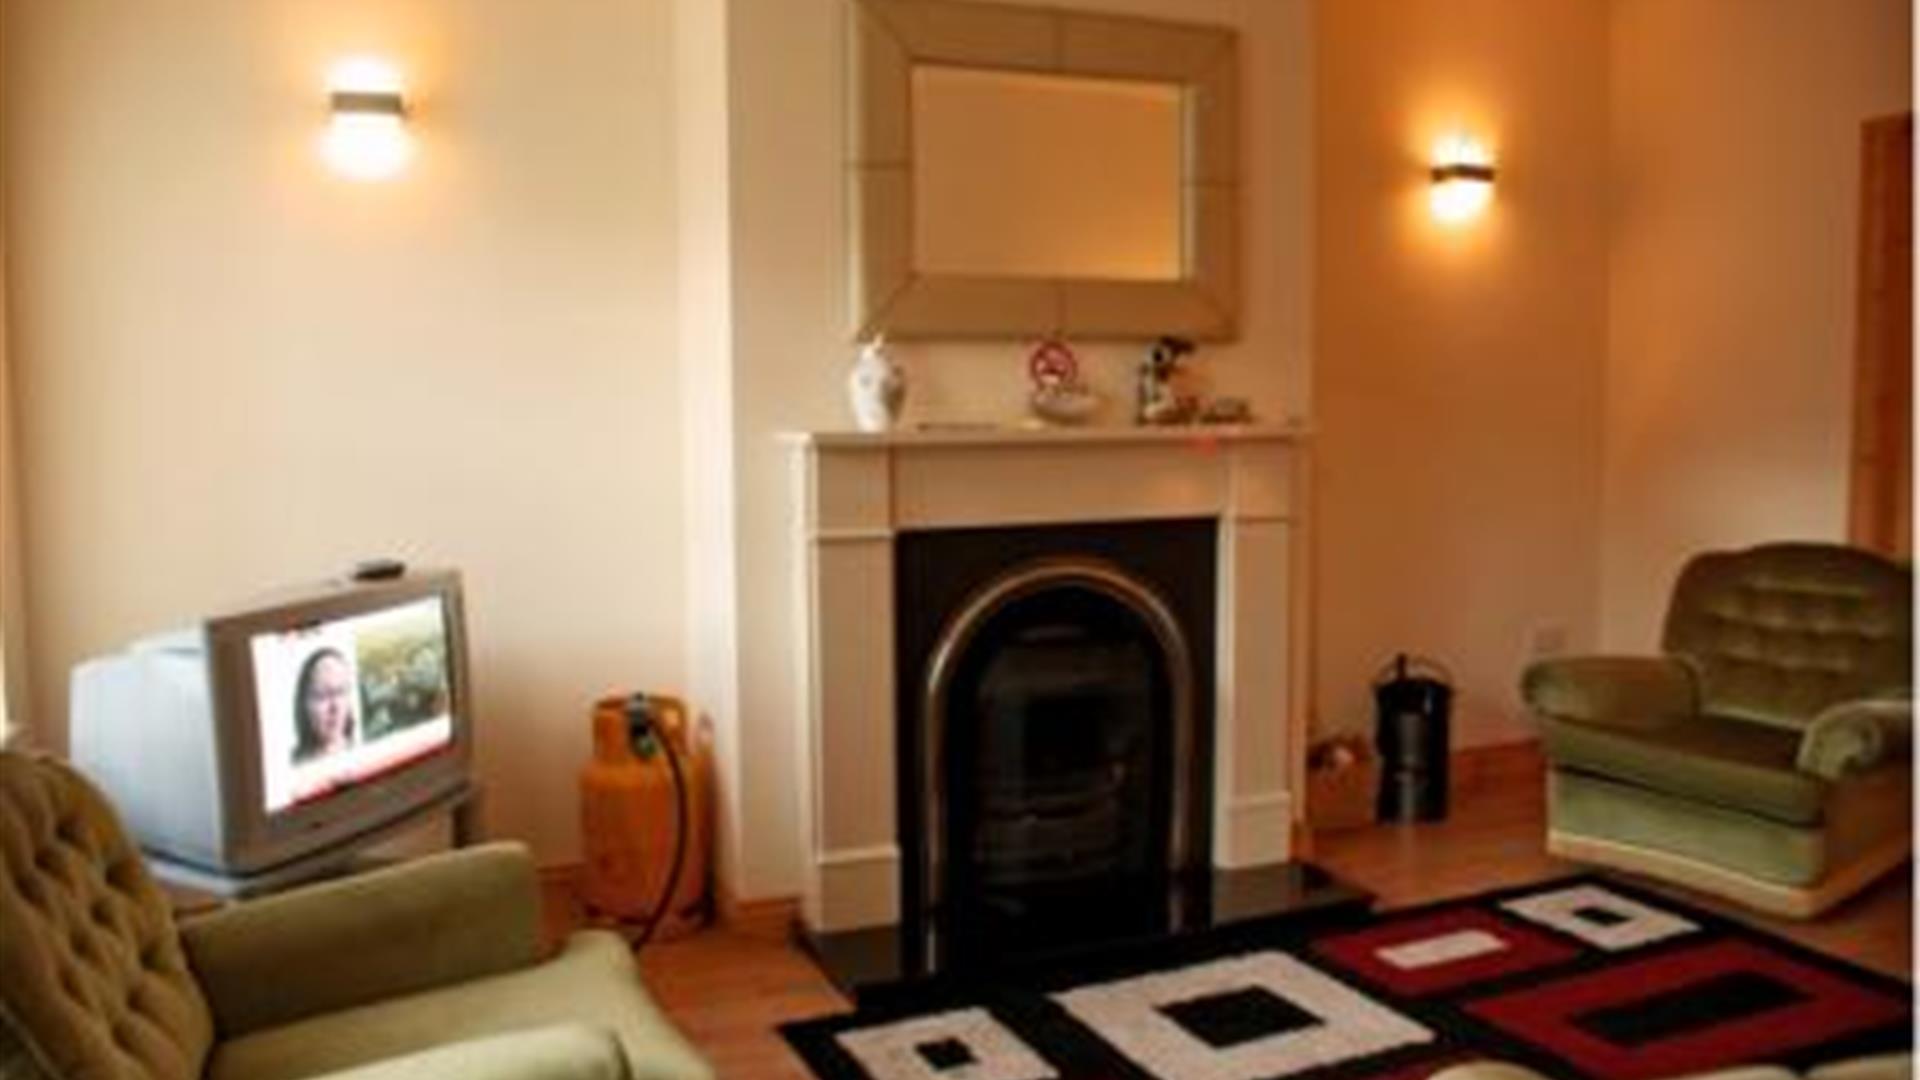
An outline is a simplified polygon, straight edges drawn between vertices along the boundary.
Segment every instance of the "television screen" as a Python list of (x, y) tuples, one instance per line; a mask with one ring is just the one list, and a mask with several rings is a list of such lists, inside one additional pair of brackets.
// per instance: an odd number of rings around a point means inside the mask
[(443, 597), (433, 596), (378, 610), (250, 636), (249, 640), (262, 764), (264, 810), (271, 814), (320, 800), (450, 748), (454, 739), (447, 614)]

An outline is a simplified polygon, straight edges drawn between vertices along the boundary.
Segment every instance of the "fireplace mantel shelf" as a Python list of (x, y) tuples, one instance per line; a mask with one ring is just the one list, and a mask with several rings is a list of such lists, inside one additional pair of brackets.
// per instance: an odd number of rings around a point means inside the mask
[(1040, 427), (954, 425), (909, 428), (877, 433), (850, 431), (794, 431), (780, 433), (781, 440), (792, 445), (831, 449), (1095, 445), (1132, 444), (1191, 444), (1202, 445), (1259, 441), (1277, 442), (1303, 441), (1312, 434), (1306, 424), (1194, 425), (1155, 427), (1128, 426)]

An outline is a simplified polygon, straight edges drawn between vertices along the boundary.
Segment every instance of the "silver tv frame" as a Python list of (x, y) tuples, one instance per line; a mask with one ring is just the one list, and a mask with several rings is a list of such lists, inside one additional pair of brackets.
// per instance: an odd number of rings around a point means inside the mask
[[(224, 881), (240, 892), (249, 876), (283, 877), (292, 864), (350, 851), (394, 832), (396, 824), (440, 812), (463, 801), (469, 791), (474, 735), (461, 579), (454, 570), (410, 573), (392, 580), (336, 582), (274, 594), (204, 619), (194, 627), (142, 641), (120, 653), (81, 664), (73, 673), (71, 751), (76, 764), (104, 787), (146, 853), (207, 884)], [(250, 644), (251, 638), (436, 597), (442, 601), (448, 640), (448, 675), (453, 725), (451, 745), (391, 773), (348, 787), (310, 803), (269, 813), (265, 803), (259, 716)]]

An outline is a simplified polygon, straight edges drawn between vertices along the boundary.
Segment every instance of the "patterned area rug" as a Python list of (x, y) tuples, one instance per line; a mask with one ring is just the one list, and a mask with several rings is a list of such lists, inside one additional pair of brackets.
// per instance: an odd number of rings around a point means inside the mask
[(785, 1026), (783, 1035), (819, 1077), (875, 1080), (1422, 1080), (1443, 1067), (1469, 1060), (1496, 1059), (1524, 1064), (1555, 1077), (1640, 1080), (1765, 1061), (1798, 1067), (1913, 1045), (1912, 987), (1674, 901), (1592, 876), (1390, 912), (1363, 923), (1260, 940), (1183, 944), (1180, 956), (1043, 973), (991, 988)]

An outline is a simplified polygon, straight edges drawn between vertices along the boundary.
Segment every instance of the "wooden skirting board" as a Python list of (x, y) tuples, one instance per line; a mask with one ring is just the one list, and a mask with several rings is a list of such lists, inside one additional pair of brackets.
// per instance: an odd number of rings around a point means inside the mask
[(1459, 749), (1451, 754), (1451, 780), (1455, 786), (1474, 786), (1494, 780), (1501, 780), (1538, 771), (1542, 767), (1543, 757), (1539, 742), (1535, 738), (1518, 741)]
[(719, 920), (730, 930), (750, 937), (783, 941), (790, 938), (799, 917), (800, 901), (795, 897), (782, 897), (759, 899), (740, 899), (722, 886), (717, 888)]
[[(719, 924), (739, 935), (782, 942), (788, 939), (799, 912), (798, 898), (781, 898), (742, 900), (734, 897), (722, 886), (716, 885), (714, 910)], [(592, 920), (582, 903), (584, 864), (577, 862), (548, 864), (538, 869), (537, 874), (543, 901), (548, 912), (571, 912), (570, 923), (591, 924)]]
[[(1524, 740), (1457, 749), (1450, 754), (1449, 764), (1451, 797), (1454, 801), (1467, 792), (1493, 785), (1540, 777), (1544, 768), (1544, 760), (1538, 739)], [(1295, 826), (1296, 851), (1303, 858), (1310, 858), (1315, 846), (1313, 836), (1318, 831), (1333, 833), (1373, 827), (1377, 822), (1330, 827), (1317, 825), (1310, 819)], [(1305, 809), (1311, 814), (1311, 805)]]

